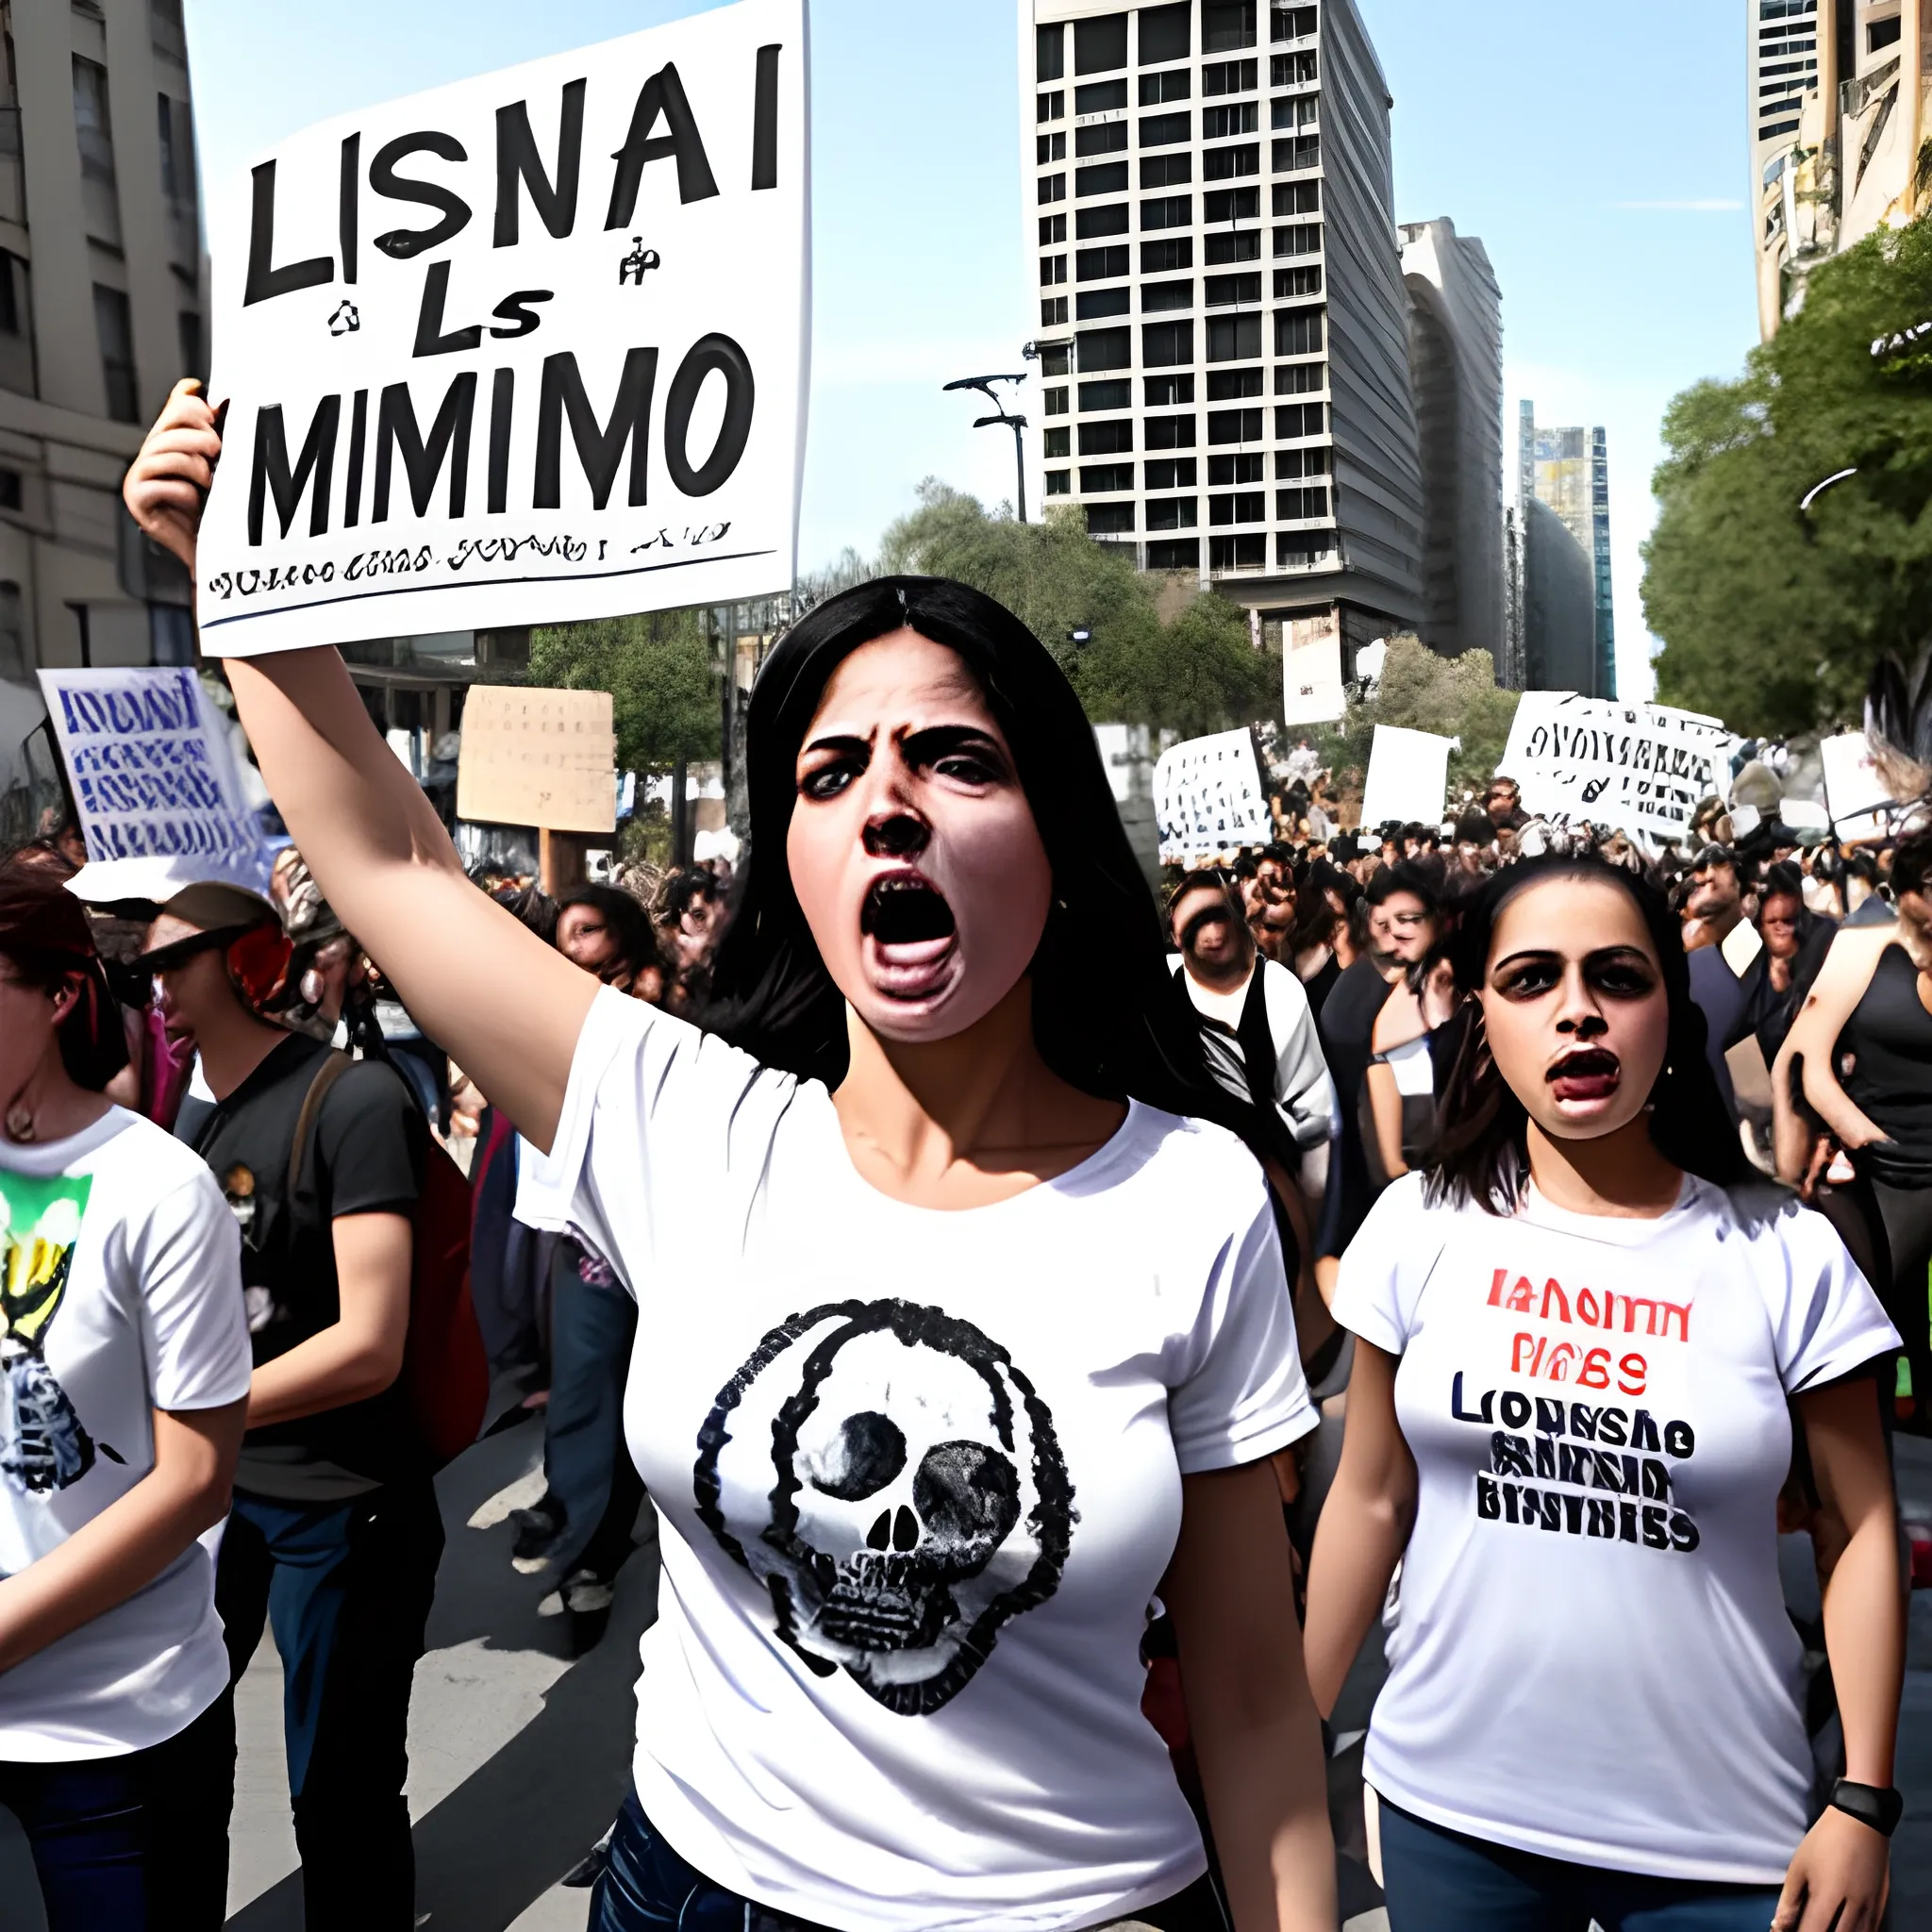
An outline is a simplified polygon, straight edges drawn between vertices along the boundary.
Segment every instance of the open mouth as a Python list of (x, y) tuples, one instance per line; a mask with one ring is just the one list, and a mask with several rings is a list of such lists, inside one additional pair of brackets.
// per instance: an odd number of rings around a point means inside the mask
[(922, 1000), (940, 990), (956, 945), (957, 921), (943, 895), (919, 873), (905, 869), (874, 879), (861, 907), (861, 927), (878, 987), (891, 998)]
[(1589, 1102), (1606, 1099), (1616, 1091), (1622, 1074), (1619, 1058), (1606, 1048), (1583, 1048), (1566, 1055), (1550, 1069), (1546, 1076), (1557, 1100)]
[(919, 874), (908, 871), (886, 874), (874, 880), (867, 891), (861, 913), (861, 931), (883, 947), (892, 948), (951, 939), (956, 930), (956, 919), (942, 894)]

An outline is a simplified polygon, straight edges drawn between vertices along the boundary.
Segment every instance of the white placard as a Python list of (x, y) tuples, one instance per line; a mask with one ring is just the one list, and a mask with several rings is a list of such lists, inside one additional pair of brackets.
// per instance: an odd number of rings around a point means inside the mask
[(1852, 842), (1883, 837), (1890, 821), (1883, 808), (1897, 803), (1872, 758), (1869, 740), (1863, 732), (1846, 732), (1822, 741), (1819, 748), (1824, 770), (1826, 799), (1832, 824), (1840, 840)]
[(198, 614), (205, 649), (229, 656), (368, 638), (576, 620), (765, 595), (791, 584), (804, 428), (808, 308), (806, 0), (746, 0), (679, 22), (344, 116), (281, 142), (216, 197), (214, 399), (227, 402), (225, 454), (200, 534)]
[(187, 667), (42, 670), (39, 676), (71, 786), (90, 859), (78, 881), (90, 901), (167, 897), (174, 887), (194, 881), (218, 881), (265, 892), (271, 863), (255, 813), (247, 806), (229, 744), (227, 721), (208, 704), (195, 671)]
[(1600, 828), (1615, 827), (1648, 841), (1686, 840), (1696, 807), (1709, 796), (1729, 797), (1728, 750), (1733, 737), (1721, 721), (1674, 708), (1588, 698), (1570, 692), (1526, 691), (1520, 700), (1498, 774), (1519, 782), (1524, 810), (1559, 824), (1588, 822)]
[(1374, 729), (1362, 805), (1361, 825), (1373, 830), (1391, 821), (1438, 825), (1442, 818), (1446, 787), (1446, 763), (1453, 743), (1448, 738), (1409, 728), (1377, 724)]
[(1162, 754), (1155, 769), (1155, 795), (1161, 863), (1191, 864), (1246, 846), (1257, 846), (1274, 840), (1275, 833), (1250, 731), (1240, 729), (1185, 741)]
[(1312, 618), (1283, 621), (1284, 697), (1283, 722), (1289, 726), (1334, 721), (1345, 716), (1346, 699), (1342, 677), (1341, 641), (1334, 614), (1324, 612)]

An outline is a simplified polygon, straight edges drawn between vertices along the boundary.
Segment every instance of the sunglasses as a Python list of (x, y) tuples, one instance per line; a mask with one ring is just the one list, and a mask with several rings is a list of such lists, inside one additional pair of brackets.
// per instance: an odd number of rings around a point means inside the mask
[(142, 956), (136, 963), (139, 969), (151, 974), (158, 974), (176, 970), (200, 954), (224, 948), (231, 943), (244, 928), (227, 928), (188, 936)]

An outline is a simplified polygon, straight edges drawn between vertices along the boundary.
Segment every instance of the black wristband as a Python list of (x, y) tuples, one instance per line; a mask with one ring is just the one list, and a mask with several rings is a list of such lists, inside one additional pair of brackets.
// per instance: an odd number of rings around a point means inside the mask
[(1905, 1807), (1904, 1795), (1894, 1788), (1877, 1788), (1840, 1778), (1835, 1785), (1830, 1802), (1832, 1806), (1890, 1839), (1901, 1819)]

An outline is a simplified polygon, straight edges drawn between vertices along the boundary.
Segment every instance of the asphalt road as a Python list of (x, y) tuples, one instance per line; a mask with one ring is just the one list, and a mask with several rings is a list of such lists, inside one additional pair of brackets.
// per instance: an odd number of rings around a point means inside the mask
[[(419, 1668), (412, 1707), (409, 1790), (418, 1863), (418, 1924), (438, 1932), (582, 1932), (588, 1894), (558, 1884), (609, 1824), (626, 1785), (637, 1639), (655, 1612), (658, 1567), (648, 1540), (622, 1574), (609, 1632), (596, 1650), (572, 1663), (563, 1621), (538, 1614), (547, 1582), (515, 1575), (508, 1562), (508, 1507), (535, 1496), (541, 1433), (534, 1422), (477, 1445), (439, 1480), (448, 1538), (426, 1656)], [(263, 1641), (237, 1699), (241, 1757), (231, 1849), (231, 1932), (302, 1932), (302, 1912), (280, 1730), (280, 1668), (271, 1641)], [(1899, 1769), (1909, 1807), (1895, 1842), (1892, 1927), (1932, 1926), (1932, 1591), (1916, 1595)], [(1340, 1750), (1331, 1771), (1347, 1932), (1378, 1932), (1386, 1924), (1368, 1869), (1360, 1817), (1359, 1740), (1379, 1678), (1379, 1656), (1364, 1656), (1336, 1714)], [(45, 1932), (30, 1861), (10, 1815), (0, 1810), (0, 1921), (8, 1932)], [(1900, 1442), (1900, 1489), (1907, 1516), (1932, 1523), (1932, 1443)]]

